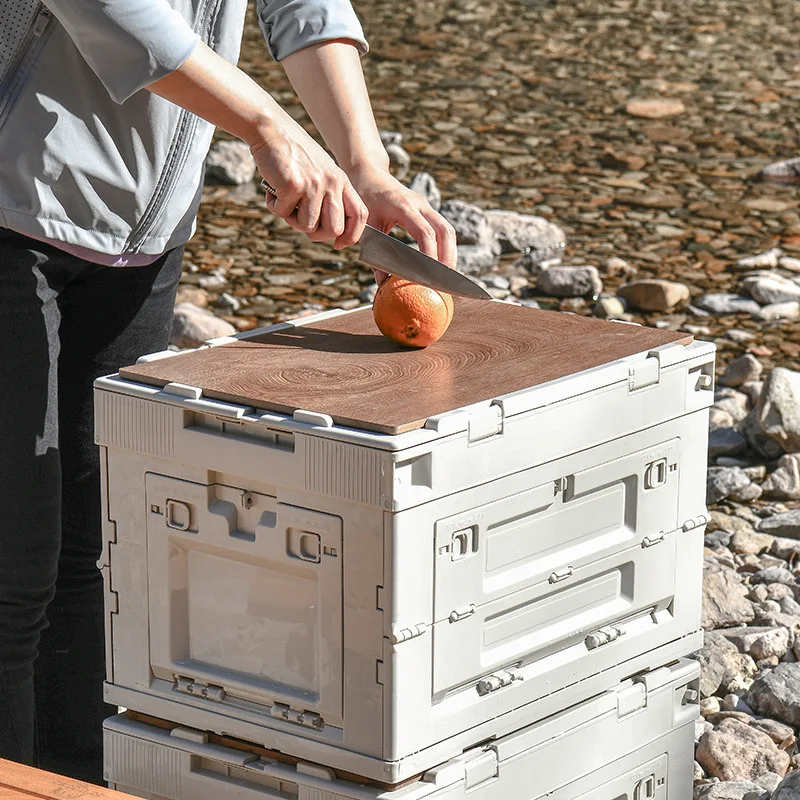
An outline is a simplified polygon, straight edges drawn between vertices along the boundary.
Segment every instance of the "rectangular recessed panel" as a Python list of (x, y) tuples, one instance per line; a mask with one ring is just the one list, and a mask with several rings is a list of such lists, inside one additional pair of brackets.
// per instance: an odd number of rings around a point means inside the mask
[(189, 657), (194, 660), (318, 694), (318, 662), (317, 643), (319, 636), (318, 584), (308, 573), (297, 575), (275, 569), (266, 564), (250, 564), (194, 550), (188, 552), (188, 581)]

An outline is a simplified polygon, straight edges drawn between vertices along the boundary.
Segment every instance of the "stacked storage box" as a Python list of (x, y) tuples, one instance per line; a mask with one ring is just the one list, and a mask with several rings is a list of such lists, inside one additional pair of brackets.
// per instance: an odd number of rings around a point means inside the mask
[[(438, 798), (593, 798), (682, 799), (690, 795), (697, 667), (682, 657), (698, 649), (708, 407), (713, 399), (714, 347), (670, 333), (508, 306), (463, 301), (447, 336), (428, 351), (396, 351), (372, 335), (370, 310), (328, 315), (212, 343), (189, 354), (155, 356), (96, 384), (96, 427), (105, 473), (108, 701), (130, 710), (106, 724), (106, 779), (126, 792), (152, 798)], [(488, 344), (475, 336), (475, 326), (499, 332)]]

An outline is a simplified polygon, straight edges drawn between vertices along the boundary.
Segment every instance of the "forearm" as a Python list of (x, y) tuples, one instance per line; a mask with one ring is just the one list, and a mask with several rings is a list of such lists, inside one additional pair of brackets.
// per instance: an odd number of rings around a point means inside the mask
[(270, 95), (248, 76), (200, 42), (189, 57), (178, 69), (149, 85), (147, 89), (188, 110), (253, 146), (269, 140), (271, 131), (279, 119), (288, 116)]
[(312, 120), (342, 168), (349, 173), (365, 168), (388, 169), (388, 157), (382, 144), (372, 110), (357, 48), (347, 40), (335, 40), (306, 47), (284, 58), (281, 63), (294, 88)]

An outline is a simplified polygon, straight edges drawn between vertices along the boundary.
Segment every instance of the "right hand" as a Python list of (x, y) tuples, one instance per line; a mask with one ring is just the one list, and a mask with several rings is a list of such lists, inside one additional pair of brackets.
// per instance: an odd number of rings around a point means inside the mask
[(266, 199), (267, 208), (288, 223), (292, 228), (306, 234), (312, 241), (332, 241), (337, 249), (356, 243), (361, 238), (368, 215), (367, 209), (346, 175), (320, 145), (284, 111), (274, 122), (274, 127), (261, 141), (249, 146), (261, 176), (275, 189), (277, 197), (268, 193)]

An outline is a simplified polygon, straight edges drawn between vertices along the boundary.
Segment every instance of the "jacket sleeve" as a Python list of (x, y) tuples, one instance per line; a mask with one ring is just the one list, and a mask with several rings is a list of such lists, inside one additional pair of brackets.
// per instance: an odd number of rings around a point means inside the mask
[(139, 90), (180, 67), (196, 47), (199, 37), (185, 19), (164, 0), (44, 0), (45, 4), (64, 27), (88, 64), (104, 85), (114, 101), (121, 104)]
[(313, 44), (343, 38), (353, 40), (362, 55), (367, 53), (368, 47), (361, 25), (349, 0), (257, 0), (258, 19), (271, 54), (278, 61), (303, 48)]

